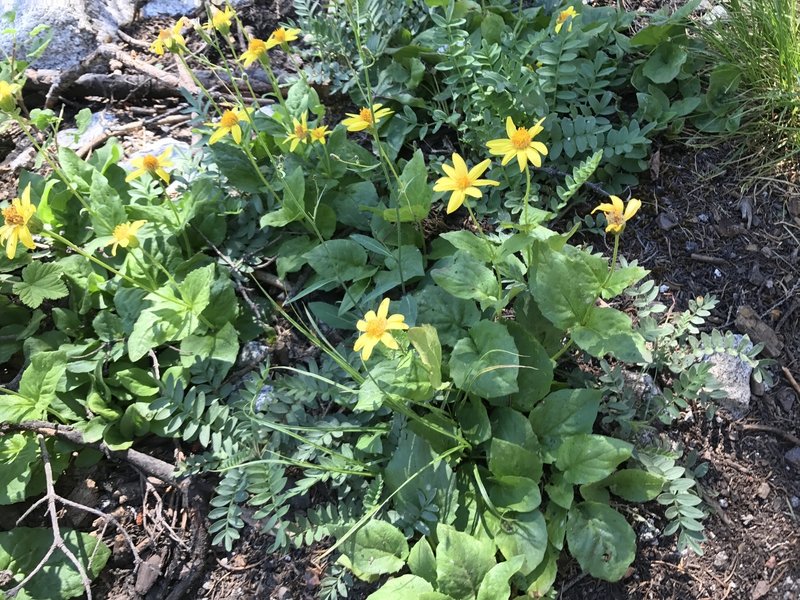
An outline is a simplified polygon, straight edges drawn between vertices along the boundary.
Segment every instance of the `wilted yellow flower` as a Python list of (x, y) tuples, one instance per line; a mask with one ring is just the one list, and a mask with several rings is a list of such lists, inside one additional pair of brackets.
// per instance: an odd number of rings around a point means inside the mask
[[(560, 12), (557, 18), (555, 28), (555, 32), (558, 34), (562, 28), (564, 23), (569, 19), (575, 18), (579, 14), (575, 11), (574, 7), (571, 6), (566, 9)], [(571, 31), (572, 27), (571, 19), (568, 26), (568, 31)]]
[(240, 60), (242, 61), (245, 68), (248, 68), (254, 62), (258, 60), (265, 55), (268, 49), (265, 42), (263, 40), (256, 38), (251, 38), (248, 43), (248, 49), (240, 56)]
[(593, 209), (592, 214), (598, 211), (602, 211), (605, 215), (607, 223), (606, 231), (618, 236), (624, 229), (627, 221), (631, 219), (640, 209), (642, 204), (640, 200), (633, 198), (628, 202), (627, 207), (618, 196), (610, 195), (611, 203), (603, 203)]
[(533, 139), (537, 135), (543, 131), (542, 123), (544, 118), (540, 119), (530, 130), (524, 127), (516, 127), (510, 115), (506, 120), (506, 126), (507, 138), (492, 140), (487, 143), (487, 147), (492, 155), (503, 155), (502, 165), (506, 165), (516, 156), (521, 172), (525, 169), (529, 160), (535, 167), (541, 167), (542, 163), (541, 155), (547, 155), (548, 150), (544, 144)]
[(112, 245), (112, 256), (116, 256), (117, 247), (128, 248), (136, 248), (139, 244), (136, 234), (146, 222), (145, 220), (138, 220), (133, 222), (127, 222), (117, 225), (114, 229), (112, 235), (112, 242), (109, 243)]
[(246, 110), (237, 108), (232, 110), (226, 110), (220, 119), (217, 123), (206, 123), (218, 129), (210, 136), (209, 144), (214, 144), (226, 135), (230, 133), (234, 141), (239, 145), (242, 140), (242, 130), (239, 123), (250, 121)]
[(165, 51), (172, 52), (178, 52), (185, 49), (185, 40), (182, 35), (182, 31), (188, 23), (187, 17), (181, 17), (171, 29), (161, 30), (156, 39), (150, 46), (150, 50), (157, 55), (163, 55)]
[(27, 249), (34, 249), (35, 245), (28, 225), (30, 220), (36, 212), (36, 208), (30, 201), (30, 183), (24, 190), (21, 197), (13, 199), (10, 205), (2, 210), (5, 223), (0, 229), (0, 243), (6, 243), (6, 254), (9, 259), (14, 259), (18, 242), (22, 242)]
[(405, 330), (410, 327), (404, 322), (404, 316), (400, 314), (388, 315), (390, 300), (386, 298), (381, 301), (377, 313), (371, 310), (367, 312), (363, 319), (357, 322), (357, 328), (361, 333), (354, 345), (354, 351), (362, 353), (362, 360), (368, 360), (374, 348), (379, 342), (391, 349), (399, 349), (398, 345), (390, 330)]
[(21, 91), (21, 85), (14, 83), (9, 83), (4, 80), (0, 80), (0, 109), (7, 112), (13, 111), (16, 106), (18, 93)]
[(500, 182), (479, 178), (491, 164), (491, 159), (486, 159), (469, 170), (463, 158), (457, 153), (452, 154), (453, 166), (443, 163), (442, 168), (446, 175), (438, 180), (432, 189), (437, 192), (446, 191), (452, 191), (446, 211), (449, 215), (460, 207), (468, 196), (479, 198), (483, 195), (478, 186), (497, 186)]
[(331, 135), (332, 131), (328, 131), (328, 126), (323, 125), (312, 129), (310, 132), (310, 136), (312, 141), (317, 141), (322, 145), (326, 145), (326, 136)]
[(164, 169), (167, 167), (172, 167), (173, 163), (169, 159), (172, 152), (172, 147), (168, 147), (162, 154), (157, 157), (149, 154), (139, 157), (132, 158), (130, 162), (136, 169), (126, 176), (126, 182), (129, 182), (140, 177), (146, 173), (151, 175), (160, 177), (165, 183), (169, 184), (170, 178), (169, 173)]
[(276, 46), (297, 40), (301, 30), (292, 28), (288, 29), (282, 27), (273, 31), (266, 42), (266, 49), (268, 50)]
[(383, 104), (375, 104), (370, 108), (361, 108), (358, 114), (350, 113), (346, 113), (349, 118), (343, 120), (342, 123), (350, 132), (356, 132), (364, 130), (378, 124), (382, 118), (392, 115), (394, 111), (388, 108), (383, 108)]
[(206, 23), (205, 28), (209, 31), (216, 30), (224, 35), (228, 34), (232, 25), (232, 21), (236, 14), (229, 4), (225, 6), (224, 10), (221, 10), (212, 5), (211, 8), (211, 19)]
[(307, 143), (310, 136), (310, 132), (307, 125), (307, 113), (304, 112), (300, 121), (293, 119), (293, 130), (291, 134), (289, 134), (285, 140), (287, 142), (291, 142), (290, 151), (294, 151), (300, 143)]

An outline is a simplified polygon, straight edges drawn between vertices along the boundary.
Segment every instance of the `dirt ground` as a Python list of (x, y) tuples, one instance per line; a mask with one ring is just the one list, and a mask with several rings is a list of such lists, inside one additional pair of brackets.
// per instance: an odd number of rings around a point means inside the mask
[[(785, 458), (800, 433), (800, 399), (781, 368), (800, 379), (800, 177), (792, 164), (783, 166), (761, 180), (729, 163), (732, 148), (695, 149), (677, 142), (661, 143), (649, 177), (632, 193), (645, 203), (635, 225), (626, 232), (624, 255), (651, 270), (653, 277), (667, 288), (661, 301), (674, 300), (677, 310), (699, 295), (714, 294), (720, 301), (710, 321), (717, 328), (737, 330), (737, 312), (747, 305), (783, 340), (782, 353), (775, 359), (775, 386), (752, 398), (750, 414), (735, 423), (722, 414), (708, 422), (700, 411), (677, 427), (674, 437), (712, 465), (700, 484), (709, 512), (703, 556), (675, 552), (675, 538), (650, 538), (647, 533), (666, 524), (657, 504), (622, 508), (640, 535), (638, 557), (625, 580), (612, 585), (581, 575), (575, 563), (563, 563), (557, 585), (560, 598), (571, 599), (795, 599), (800, 597), (800, 471)], [(248, 526), (231, 554), (203, 544), (201, 557), (192, 546), (185, 501), (179, 489), (156, 489), (127, 468), (108, 463), (90, 472), (73, 472), (61, 484), (65, 493), (118, 516), (134, 539), (142, 556), (176, 581), (196, 574), (196, 590), (174, 598), (309, 600), (319, 598), (330, 572), (321, 545), (278, 556), (269, 552), (270, 539)], [(131, 555), (119, 537), (108, 532), (115, 553), (94, 586), (96, 599), (172, 598), (165, 584), (148, 584), (131, 572)], [(126, 142), (132, 148), (165, 135), (190, 142), (191, 132), (184, 128), (155, 123), (130, 135)], [(264, 9), (272, 2), (260, 2), (246, 15), (258, 34), (268, 33), (287, 12)], [(87, 104), (95, 111), (105, 107), (124, 123), (136, 117), (128, 104), (97, 99)], [(151, 40), (160, 22), (147, 22), (126, 31), (135, 38)], [(140, 110), (166, 111), (177, 106), (172, 100), (157, 104), (141, 102)], [(0, 173), (0, 184), (8, 190), (13, 183), (12, 173)], [(348, 597), (363, 598), (370, 592), (368, 586), (358, 586)], [(0, 527), (6, 528), (12, 512), (0, 518)], [(92, 521), (69, 515), (88, 529)]]

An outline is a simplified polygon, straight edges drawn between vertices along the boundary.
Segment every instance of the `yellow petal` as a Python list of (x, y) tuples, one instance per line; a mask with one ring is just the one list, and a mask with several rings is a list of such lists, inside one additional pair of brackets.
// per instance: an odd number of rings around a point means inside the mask
[(443, 164), (442, 165), (442, 169), (445, 173), (447, 175), (451, 178), (455, 177), (455, 171), (454, 167), (445, 163)]
[(610, 195), (611, 204), (613, 205), (613, 210), (622, 214), (625, 207), (623, 202), (618, 196), (614, 195)]
[(390, 332), (386, 332), (381, 336), (380, 340), (382, 343), (391, 349), (399, 349), (399, 345)]
[(365, 332), (367, 329), (367, 322), (362, 319), (363, 320), (358, 320), (356, 324), (356, 327), (358, 331)]
[(372, 353), (375, 346), (379, 340), (375, 340), (371, 338), (366, 338), (363, 345), (362, 358), (365, 361), (369, 359)]
[(465, 194), (472, 197), (476, 198), (480, 198), (482, 197), (482, 193), (478, 188), (474, 187), (469, 187), (464, 190)]
[(35, 249), (35, 245), (30, 231), (27, 227), (24, 226), (19, 228), (18, 236), (19, 240), (23, 243), (23, 245), (30, 249)]
[(473, 182), (473, 186), (499, 186), (500, 184), (498, 181), (486, 179), (478, 179), (474, 181)]
[(215, 143), (224, 137), (228, 132), (229, 134), (230, 129), (225, 127), (220, 127), (211, 135), (208, 143), (211, 145)]
[(378, 319), (386, 319), (388, 315), (390, 300), (389, 298), (384, 298), (381, 302), (378, 309), (377, 314)]
[(517, 130), (512, 118), (509, 115), (506, 120), (506, 131), (508, 138), (511, 138)]
[(238, 144), (240, 144), (242, 140), (242, 128), (238, 125), (234, 125), (231, 129), (231, 134), (234, 140)]
[(596, 207), (591, 211), (593, 215), (596, 211), (601, 211), (605, 213), (612, 212), (616, 209), (614, 207), (612, 204), (606, 203), (602, 203)]
[(625, 210), (623, 218), (626, 222), (633, 217), (638, 211), (641, 207), (642, 204), (641, 201), (633, 197), (629, 202)]
[(524, 171), (527, 164), (527, 154), (523, 151), (516, 153), (516, 157), (520, 168), (520, 172)]
[(455, 168), (455, 173), (459, 176), (466, 175), (468, 172), (467, 166), (463, 158), (457, 153), (453, 153), (452, 158), (453, 164)]
[(536, 167), (542, 167), (542, 162), (540, 154), (535, 150), (531, 148), (526, 148), (526, 155), (529, 161)]
[(491, 159), (486, 159), (476, 165), (469, 171), (468, 176), (470, 180), (476, 179), (482, 175), (491, 164)]
[(440, 179), (435, 183), (433, 187), (433, 191), (439, 192), (448, 191), (452, 191), (458, 188), (457, 184), (453, 179), (446, 177)]
[(532, 141), (530, 147), (532, 149), (545, 156), (548, 154), (548, 150), (546, 146), (542, 142)]
[(465, 195), (464, 191), (454, 191), (451, 196), (446, 209), (446, 213), (450, 214), (460, 208), (463, 203), (465, 199)]
[(165, 183), (169, 184), (170, 180), (170, 175), (162, 168), (158, 168), (155, 172)]
[(15, 257), (17, 244), (18, 240), (18, 234), (17, 229), (15, 226), (11, 231), (6, 246), (6, 254), (8, 259), (11, 260)]
[(133, 171), (127, 176), (125, 182), (129, 182), (140, 177), (145, 173), (146, 173), (146, 169), (142, 168), (140, 168), (134, 171)]

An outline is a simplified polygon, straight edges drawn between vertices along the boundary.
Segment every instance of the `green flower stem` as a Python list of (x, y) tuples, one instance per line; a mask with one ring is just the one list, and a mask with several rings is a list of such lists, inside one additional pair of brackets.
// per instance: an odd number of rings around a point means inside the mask
[(526, 185), (525, 194), (523, 200), (523, 206), (524, 204), (523, 213), (524, 226), (523, 230), (527, 232), (529, 231), (529, 226), (528, 213), (529, 201), (531, 186), (531, 179), (530, 168), (526, 165), (525, 171), (526, 173)]
[(176, 55), (184, 69), (190, 76), (193, 82), (204, 94), (209, 100), (217, 112), (221, 112), (220, 108), (208, 90), (206, 90), (193, 71), (188, 65), (183, 55), (179, 53)]
[(181, 229), (182, 237), (188, 257), (192, 255), (191, 246), (184, 226), (185, 222), (181, 218), (173, 202), (166, 194), (166, 189), (164, 193), (166, 203), (168, 204), (176, 220), (176, 226)]
[(477, 219), (470, 204), (468, 200), (464, 203), (472, 220), (474, 224), (481, 236), (485, 237), (485, 233)]
[(290, 114), (282, 93), (280, 89), (279, 83), (272, 69), (268, 56), (259, 56), (259, 62), (266, 73), (272, 85), (274, 94), (276, 97), (287, 118), (290, 118)]
[(616, 233), (614, 237), (614, 243), (613, 252), (608, 274), (601, 287), (601, 290), (607, 285), (611, 278), (615, 270), (617, 261), (619, 245), (620, 233)]

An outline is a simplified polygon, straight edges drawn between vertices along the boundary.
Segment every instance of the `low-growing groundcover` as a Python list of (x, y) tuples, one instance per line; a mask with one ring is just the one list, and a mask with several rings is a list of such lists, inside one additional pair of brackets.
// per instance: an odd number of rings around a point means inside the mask
[[(324, 596), (344, 596), (353, 577), (377, 584), (371, 598), (499, 598), (552, 595), (561, 555), (570, 555), (589, 575), (614, 582), (624, 576), (637, 551), (626, 504), (655, 500), (665, 507), (666, 535), (677, 534), (678, 547), (701, 551), (704, 512), (695, 481), (708, 466), (694, 464), (657, 435), (691, 404), (707, 405), (718, 393), (704, 358), (715, 351), (732, 354), (768, 376), (748, 340), (700, 330), (715, 300), (701, 297), (684, 312), (667, 311), (645, 269), (622, 258), (642, 203), (621, 191), (646, 166), (648, 135), (693, 115), (701, 93), (682, 66), (689, 58), (680, 35), (626, 34), (631, 18), (612, 9), (415, 4), (399, 25), (369, 5), (346, 3), (334, 9), (359, 57), (333, 79), (356, 105), (344, 120), (334, 122), (313, 86), (313, 70), (281, 92), (270, 62), (275, 53), (295, 54), (303, 43), (323, 54), (323, 34), (302, 41), (310, 13), (237, 51), (229, 35), (241, 26), (234, 12), (212, 13), (203, 24), (180, 20), (159, 35), (151, 50), (179, 61), (204, 61), (191, 50), (193, 36), (220, 51), (228, 75), (259, 66), (275, 84), (275, 104), (261, 110), (247, 101), (247, 82), (230, 90), (239, 102), (224, 106), (211, 95), (193, 99), (194, 125), (203, 139), (188, 156), (170, 152), (133, 159), (126, 172), (122, 147), (113, 139), (86, 160), (48, 140), (61, 123), (52, 111), (24, 111), (19, 94), (23, 64), (10, 63), (5, 115), (39, 143), (49, 174), (22, 173), (18, 196), (3, 211), (3, 358), (22, 372), (16, 389), (5, 389), (0, 415), (16, 434), (1, 439), (7, 504), (22, 501), (43, 491), (41, 444), (20, 425), (41, 419), (74, 427), (85, 442), (123, 451), (144, 437), (174, 438), (192, 451), (180, 468), (186, 477), (212, 473), (217, 483), (209, 515), (213, 543), (231, 551), (242, 534), (244, 510), (271, 535), (273, 551), (326, 540), (335, 563)], [(247, 346), (274, 342), (276, 322), (289, 322), (319, 350), (306, 365), (271, 365), (269, 359), (243, 370), (237, 360)], [(459, 51), (468, 45), (515, 62), (517, 54), (502, 51), (521, 42), (540, 60), (529, 68), (512, 62), (492, 71)], [(621, 105), (638, 88), (639, 111), (655, 98), (682, 103), (666, 116), (653, 108), (645, 129)], [(619, 71), (597, 54), (596, 44), (613, 38), (618, 60), (635, 46), (649, 49)], [(288, 295), (271, 295), (252, 274), (271, 256), (275, 275)], [(581, 225), (614, 248), (610, 258), (574, 238)], [(337, 501), (302, 511), (291, 506), (322, 488)], [(625, 383), (642, 372), (661, 386), (645, 398)], [(14, 546), (8, 565), (14, 587), (29, 574)], [(67, 466), (76, 445), (50, 447), (48, 463)], [(74, 581), (78, 569), (62, 556), (58, 577)], [(430, 227), (445, 214), (462, 215), (437, 234)], [(597, 172), (602, 183), (581, 197), (581, 189)], [(577, 85), (602, 73), (611, 80)], [(683, 27), (656, 19), (655, 28)]]

